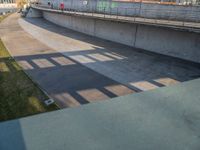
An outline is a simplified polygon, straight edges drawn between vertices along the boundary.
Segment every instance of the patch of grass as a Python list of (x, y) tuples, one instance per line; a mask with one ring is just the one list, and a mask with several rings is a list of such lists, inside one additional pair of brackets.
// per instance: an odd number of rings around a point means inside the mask
[(46, 106), (42, 101), (49, 98), (29, 79), (29, 78), (24, 72), (22, 69), (16, 62), (9, 54), (2, 42), (0, 39), (0, 121), (3, 121), (22, 117), (40, 113), (51, 111), (59, 109), (55, 104), (49, 105), (51, 106)]

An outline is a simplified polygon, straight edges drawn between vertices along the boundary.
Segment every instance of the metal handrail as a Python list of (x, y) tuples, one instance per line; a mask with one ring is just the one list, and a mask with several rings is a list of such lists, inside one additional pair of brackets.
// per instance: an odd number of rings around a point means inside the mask
[[(106, 8), (104, 7), (98, 7), (101, 9), (96, 9), (98, 8), (97, 6), (95, 10), (93, 9), (92, 11), (87, 9), (84, 7), (77, 7), (73, 9), (65, 9), (64, 11), (68, 13), (73, 13), (76, 15), (80, 15), (98, 17), (109, 18), (113, 19), (113, 18), (122, 20), (126, 20), (137, 21), (141, 22), (141, 21), (149, 23), (158, 24), (158, 25), (163, 24), (169, 25), (180, 26), (184, 27), (189, 24), (193, 23), (198, 22), (200, 21), (200, 15), (198, 19), (192, 22), (185, 19), (185, 17), (190, 15), (191, 18), (196, 18), (196, 13), (194, 17), (193, 14), (189, 13), (182, 12), (182, 18), (184, 20), (180, 20), (181, 18), (176, 16), (176, 13), (172, 18), (171, 13), (170, 13), (168, 18), (163, 19), (161, 18), (146, 18), (144, 17), (140, 14), (138, 14), (139, 10), (138, 8), (131, 9), (131, 8), (125, 9), (125, 14), (119, 14), (121, 13), (123, 8), (117, 9), (118, 8), (110, 8), (106, 10)], [(128, 9), (130, 9), (135, 13), (134, 15), (127, 15)], [(36, 7), (41, 7), (51, 9), (50, 7), (42, 5), (36, 5)], [(200, 27), (200, 23), (196, 24), (194, 24), (194, 28), (196, 28), (198, 26), (199, 29)], [(59, 10), (59, 8), (58, 7), (54, 7), (53, 10)], [(146, 13), (149, 13), (149, 10), (146, 10)], [(144, 10), (143, 10), (139, 12), (142, 13), (143, 13)], [(115, 13), (113, 13), (113, 10), (115, 9)], [(193, 27), (191, 26), (190, 26), (191, 28)], [(103, 11), (98, 11), (101, 10)], [(174, 10), (173, 12), (175, 12)], [(101, 15), (103, 16), (100, 16)], [(178, 20), (180, 21), (177, 21)], [(175, 24), (172, 24), (173, 23)]]

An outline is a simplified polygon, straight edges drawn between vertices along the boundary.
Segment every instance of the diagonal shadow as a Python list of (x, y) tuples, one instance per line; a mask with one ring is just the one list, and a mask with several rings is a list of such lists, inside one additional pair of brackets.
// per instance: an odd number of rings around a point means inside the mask
[[(75, 100), (80, 104), (86, 104), (90, 102), (98, 100), (102, 100), (115, 97), (120, 95), (124, 95), (132, 93), (134, 91), (123, 85), (113, 80), (90, 69), (75, 61), (68, 57), (64, 56), (60, 53), (53, 53), (49, 54), (43, 54), (23, 56), (16, 56), (15, 59), (24, 69), (27, 74), (35, 81), (48, 93), (56, 100), (61, 107), (70, 107), (76, 105)], [(120, 86), (124, 87), (128, 90), (123, 92), (119, 91), (112, 92), (104, 87), (111, 87), (113, 86)], [(59, 58), (61, 59), (59, 62)]]

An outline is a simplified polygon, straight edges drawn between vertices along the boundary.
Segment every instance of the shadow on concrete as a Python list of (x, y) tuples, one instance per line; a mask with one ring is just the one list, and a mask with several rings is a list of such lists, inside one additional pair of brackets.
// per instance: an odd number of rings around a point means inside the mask
[[(77, 106), (81, 104), (87, 104), (87, 103), (99, 100), (103, 100), (123, 95), (129, 94), (134, 92), (134, 91), (123, 85), (90, 69), (84, 66), (68, 57), (64, 56), (60, 53), (51, 53), (49, 54), (43, 54), (23, 56), (16, 56), (15, 59), (29, 76), (40, 85), (41, 88), (45, 91), (58, 102), (59, 106), (64, 107), (70, 107)], [(8, 66), (7, 64), (8, 72), (10, 67), (15, 67), (13, 66)]]
[[(134, 69), (135, 72), (142, 71), (144, 76), (138, 75), (134, 81), (130, 80), (127, 82), (136, 82), (139, 80), (152, 80), (153, 78), (157, 79), (162, 76), (164, 77), (169, 76), (169, 77), (179, 81), (184, 81), (199, 77), (200, 71), (199, 73), (200, 64), (165, 55), (152, 52), (141, 49), (135, 48), (114, 42), (109, 41), (105, 40), (78, 32), (59, 26), (48, 21), (40, 18), (26, 18), (25, 20), (30, 23), (34, 25), (49, 31), (83, 42), (88, 43), (92, 45), (93, 50), (87, 49), (89, 50), (71, 51), (64, 51), (63, 54), (67, 56), (80, 55), (91, 59), (91, 54), (98, 54), (103, 55), (107, 57), (111, 57), (115, 61), (101, 61), (100, 63), (103, 65), (115, 64), (121, 67), (120, 64), (123, 64), (123, 67), (127, 69), (127, 73)], [(159, 72), (157, 76), (156, 73), (152, 73), (152, 70)], [(192, 74), (189, 72), (192, 70), (197, 73)], [(94, 61), (99, 63), (97, 59)], [(131, 68), (129, 66), (135, 66)]]
[(20, 121), (18, 120), (8, 122), (0, 123), (0, 149), (3, 150), (14, 150), (12, 149), (19, 150), (26, 150), (26, 147), (24, 139), (23, 134), (20, 123)]
[[(156, 68), (151, 72), (153, 72), (151, 76), (145, 75), (146, 74), (145, 70), (136, 70), (136, 76), (134, 82), (133, 81), (130, 88), (116, 81), (90, 69), (82, 64), (79, 63), (80, 59), (75, 60), (60, 53), (50, 53), (46, 54), (42, 54), (22, 56), (16, 56), (15, 59), (30, 77), (39, 84), (40, 87), (45, 91), (53, 98), (54, 98), (61, 107), (73, 107), (77, 106), (91, 102), (102, 100), (133, 93), (138, 92), (149, 90), (169, 84), (174, 84), (180, 81), (184, 81), (188, 79), (195, 78), (188, 75), (191, 74), (185, 74), (181, 76), (176, 75), (177, 80), (171, 77), (170, 78), (170, 74), (156, 74)], [(94, 64), (98, 61), (93, 58), (86, 55), (81, 56), (85, 56), (84, 63)], [(113, 59), (107, 61), (101, 62), (104, 65), (108, 65), (108, 63), (120, 63), (121, 59), (117, 59), (113, 57), (108, 57)], [(192, 74), (193, 70), (187, 71)], [(13, 66), (7, 66), (9, 71), (9, 67), (15, 67)], [(170, 68), (166, 71), (170, 73)]]
[[(14, 57), (23, 68), (32, 78), (35, 81), (52, 97), (56, 100), (61, 107), (73, 107), (99, 100), (103, 100), (136, 92), (139, 92), (154, 89), (158, 87), (166, 86), (180, 82), (190, 80), (199, 77), (200, 73), (200, 64), (190, 62), (179, 59), (158, 54), (138, 49), (93, 37), (77, 32), (58, 26), (42, 19), (25, 19), (32, 24), (55, 33), (75, 39), (84, 42), (92, 44), (92, 50), (88, 49), (89, 50), (64, 51), (63, 54), (59, 53), (55, 53), (41, 54), (25, 56), (20, 56)], [(115, 72), (121, 72), (118, 74)]]
[(79, 40), (83, 42), (89, 43), (96, 46), (93, 47), (97, 50), (103, 51), (102, 50), (102, 49), (96, 47), (104, 47), (102, 48), (118, 54), (124, 56), (128, 58), (132, 56), (131, 54), (130, 56), (130, 51), (136, 54), (140, 54), (142, 53), (144, 55), (152, 56), (156, 59), (161, 59), (166, 62), (171, 61), (176, 63), (180, 63), (182, 65), (187, 65), (196, 66), (200, 67), (200, 64), (198, 63), (171, 56), (166, 56), (168, 55), (161, 54), (154, 52), (148, 51), (143, 49), (132, 47), (122, 44), (107, 40), (92, 36), (63, 27), (48, 21), (43, 18), (25, 18), (24, 20), (34, 25), (50, 31), (64, 36), (69, 37), (73, 39)]

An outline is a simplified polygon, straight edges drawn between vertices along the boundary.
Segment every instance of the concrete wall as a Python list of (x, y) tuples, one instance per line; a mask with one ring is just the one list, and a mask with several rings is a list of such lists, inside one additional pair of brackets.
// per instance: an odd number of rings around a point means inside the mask
[(115, 2), (107, 0), (108, 1), (96, 0), (56, 0), (58, 1), (52, 0), (40, 0), (40, 3), (47, 6), (48, 2), (49, 2), (53, 3), (54, 9), (58, 9), (61, 2), (64, 2), (65, 6), (66, 9), (71, 10), (83, 11), (94, 12), (103, 13), (124, 15), (133, 16), (138, 16), (147, 18), (168, 19), (178, 20), (191, 21), (196, 21), (200, 22), (200, 7), (198, 6), (169, 5), (145, 3), (124, 2)]
[(97, 20), (96, 19), (95, 32), (95, 36), (105, 39), (113, 41), (124, 44), (131, 46), (135, 46), (133, 44), (135, 40), (136, 26), (135, 24), (119, 23), (109, 21)]
[(180, 31), (164, 28), (160, 28), (152, 26), (140, 25), (133, 24), (127, 23), (122, 23), (111, 21), (106, 21), (97, 19), (93, 19), (71, 16), (66, 15), (48, 12), (43, 12), (43, 17), (48, 20), (56, 24), (84, 33), (112, 41), (139, 48), (158, 53), (176, 57), (200, 63), (200, 36), (199, 34)]
[(199, 34), (186, 32), (178, 31), (165, 28), (160, 28), (149, 26), (142, 26), (142, 25), (138, 27), (137, 37), (136, 38), (135, 47), (140, 48), (159, 53), (164, 54), (171, 56), (177, 57), (188, 60), (196, 62), (200, 62), (200, 36)]
[(26, 16), (28, 18), (41, 17), (43, 16), (43, 13), (41, 11), (34, 9), (30, 8), (28, 11), (28, 12)]

